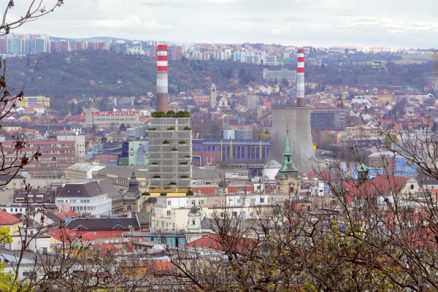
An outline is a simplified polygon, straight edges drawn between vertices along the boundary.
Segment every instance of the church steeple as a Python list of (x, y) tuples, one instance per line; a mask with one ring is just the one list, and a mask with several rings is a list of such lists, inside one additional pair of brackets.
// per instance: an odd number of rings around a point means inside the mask
[(132, 172), (131, 177), (129, 181), (128, 188), (128, 192), (135, 193), (139, 193), (139, 184), (136, 178), (135, 172)]
[(292, 160), (292, 151), (289, 138), (287, 134), (285, 139), (284, 146), (284, 150), (283, 155), (284, 157), (282, 165), (277, 175), (277, 176), (281, 177), (294, 176), (298, 176), (298, 170), (294, 164)]

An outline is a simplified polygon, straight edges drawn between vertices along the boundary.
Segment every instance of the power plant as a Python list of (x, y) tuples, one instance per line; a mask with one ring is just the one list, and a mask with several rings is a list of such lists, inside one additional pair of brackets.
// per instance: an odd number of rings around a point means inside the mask
[(157, 98), (156, 105), (156, 111), (167, 112), (168, 110), (168, 46), (165, 44), (159, 44), (157, 47), (157, 67), (156, 65), (157, 76), (156, 85), (157, 89), (156, 94)]
[(282, 161), (284, 142), (287, 136), (291, 142), (292, 148), (292, 159), (300, 172), (308, 172), (312, 170), (312, 164), (314, 160), (314, 155), (311, 131), (311, 126), (310, 119), (311, 109), (305, 105), (304, 56), (304, 49), (300, 48), (297, 53), (297, 83), (296, 104), (294, 105), (290, 99), (290, 103), (272, 106), (272, 128), (271, 133), (270, 160)]

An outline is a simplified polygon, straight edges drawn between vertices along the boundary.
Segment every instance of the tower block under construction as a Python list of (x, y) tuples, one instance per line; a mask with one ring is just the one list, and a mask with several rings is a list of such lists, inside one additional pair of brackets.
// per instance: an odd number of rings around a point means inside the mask
[(295, 164), (300, 172), (307, 172), (311, 171), (314, 160), (314, 153), (311, 132), (311, 125), (310, 121), (311, 109), (305, 105), (304, 62), (304, 49), (300, 48), (297, 53), (297, 84), (296, 105), (272, 105), (272, 126), (271, 135), (270, 160), (282, 161), (283, 153), (283, 141), (288, 137), (291, 142), (292, 156)]

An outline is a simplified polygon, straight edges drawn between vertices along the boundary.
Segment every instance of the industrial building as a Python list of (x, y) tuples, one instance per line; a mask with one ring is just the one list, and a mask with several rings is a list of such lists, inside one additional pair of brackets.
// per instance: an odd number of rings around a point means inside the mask
[(119, 126), (122, 124), (132, 126), (140, 124), (140, 116), (138, 111), (99, 111), (96, 109), (90, 109), (85, 112), (85, 126), (88, 127), (96, 126), (97, 127), (108, 127)]
[(271, 142), (269, 160), (275, 160), (278, 162), (283, 160), (283, 144), (287, 137), (291, 141), (292, 154), (292, 158), (296, 166), (300, 172), (307, 172), (311, 170), (314, 159), (314, 153), (311, 132), (311, 119), (310, 121), (311, 109), (305, 103), (304, 63), (304, 49), (298, 49), (297, 60), (297, 88), (296, 103), (294, 106), (291, 99), (287, 104), (281, 105), (274, 105), (272, 108), (272, 121)]
[(219, 163), (224, 163), (236, 166), (245, 166), (259, 164), (263, 165), (268, 156), (270, 143), (267, 141), (257, 140), (209, 139), (193, 139), (193, 163), (198, 166), (215, 165)]

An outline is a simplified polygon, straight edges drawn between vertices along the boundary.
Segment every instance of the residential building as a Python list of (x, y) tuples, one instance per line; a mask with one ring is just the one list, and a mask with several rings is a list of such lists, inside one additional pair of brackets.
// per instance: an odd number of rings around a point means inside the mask
[(150, 183), (149, 188), (152, 193), (162, 193), (160, 192), (173, 193), (186, 192), (190, 187), (192, 172), (191, 159), (192, 161), (192, 131), (190, 127), (190, 117), (169, 117), (156, 117), (152, 118), (149, 130), (149, 179)]
[(198, 207), (202, 216), (198, 219), (209, 218), (215, 216), (224, 217), (226, 213), (231, 217), (246, 219), (255, 219), (260, 218), (271, 212), (273, 206), (282, 205), (287, 198), (289, 194), (253, 194), (255, 193), (247, 194), (243, 193), (241, 194), (225, 195), (182, 197), (158, 197), (156, 203), (152, 207), (151, 230), (158, 231), (181, 231), (179, 230), (189, 231), (193, 222), (189, 219), (189, 215), (193, 207)]
[(110, 215), (112, 211), (112, 201), (106, 192), (105, 193), (96, 181), (90, 181), (92, 182), (69, 183), (65, 184), (58, 192), (56, 198), (56, 206), (61, 211), (74, 211), (80, 215), (91, 215), (95, 216), (102, 215)]
[(50, 106), (50, 99), (49, 97), (41, 96), (25, 96), (21, 99), (16, 100), (16, 107), (29, 108), (37, 106), (39, 106), (45, 108), (49, 108)]
[(92, 179), (93, 175), (93, 172), (96, 172), (104, 168), (105, 168), (105, 166), (89, 163), (75, 163), (65, 169), (65, 179), (68, 180), (81, 180)]
[(313, 110), (311, 113), (311, 128), (321, 130), (341, 130), (345, 128), (346, 122), (346, 115), (344, 110)]
[[(22, 150), (21, 155), (26, 155), (27, 157), (31, 157), (38, 151), (41, 155), (38, 160), (33, 160), (20, 172), (29, 174), (33, 178), (45, 178), (49, 179), (54, 178), (61, 178), (64, 174), (64, 170), (69, 166), (80, 160), (76, 155), (76, 145), (75, 141), (43, 140), (36, 140), (34, 141), (25, 141), (23, 150)], [(15, 153), (16, 142), (10, 141), (1, 143), (5, 154), (5, 163), (18, 163), (16, 159), (16, 151)]]
[(86, 157), (85, 136), (86, 135), (81, 135), (77, 132), (75, 133), (65, 133), (58, 135), (57, 136), (57, 140), (60, 141), (72, 141), (74, 142), (75, 152), (75, 156), (78, 161), (84, 161)]
[(289, 84), (292, 84), (296, 82), (296, 71), (294, 70), (280, 69), (282, 70), (272, 70), (264, 69), (263, 72), (263, 79), (266, 81), (279, 83), (284, 80), (288, 81)]

